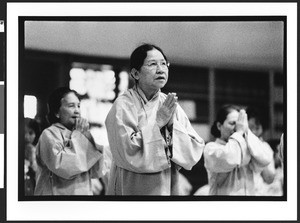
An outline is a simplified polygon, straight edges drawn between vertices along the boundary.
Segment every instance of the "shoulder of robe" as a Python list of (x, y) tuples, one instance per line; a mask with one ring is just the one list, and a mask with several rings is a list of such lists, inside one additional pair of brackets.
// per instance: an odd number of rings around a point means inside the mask
[(204, 150), (204, 152), (207, 151), (218, 148), (218, 147), (223, 146), (215, 142), (209, 142), (205, 145)]
[(61, 135), (63, 130), (64, 130), (64, 128), (60, 126), (53, 124), (55, 125), (52, 125), (44, 130), (41, 135), (40, 139), (51, 138), (56, 139), (54, 138), (58, 138)]
[(121, 95), (115, 100), (114, 105), (117, 108), (126, 108), (124, 109), (132, 108), (134, 105), (134, 97), (133, 92), (128, 91), (126, 92), (125, 93)]

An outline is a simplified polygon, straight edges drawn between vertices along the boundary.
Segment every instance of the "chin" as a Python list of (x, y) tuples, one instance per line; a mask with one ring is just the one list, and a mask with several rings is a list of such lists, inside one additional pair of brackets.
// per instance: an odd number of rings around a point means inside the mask
[(159, 89), (163, 88), (165, 86), (166, 82), (165, 82), (163, 83), (162, 83), (158, 85)]

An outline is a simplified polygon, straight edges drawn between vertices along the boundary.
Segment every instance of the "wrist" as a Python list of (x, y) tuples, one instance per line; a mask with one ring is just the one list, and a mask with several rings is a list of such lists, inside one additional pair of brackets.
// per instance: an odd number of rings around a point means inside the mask
[(236, 133), (240, 134), (242, 137), (244, 135), (244, 131), (242, 130), (237, 130)]

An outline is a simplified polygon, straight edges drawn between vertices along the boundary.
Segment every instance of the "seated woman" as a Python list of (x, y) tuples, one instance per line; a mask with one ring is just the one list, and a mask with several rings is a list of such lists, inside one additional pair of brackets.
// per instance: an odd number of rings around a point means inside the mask
[(102, 176), (101, 169), (102, 153), (103, 147), (96, 144), (89, 130), (89, 125), (86, 119), (80, 117), (80, 102), (76, 92), (67, 88), (59, 88), (50, 95), (48, 104), (49, 106), (49, 113), (48, 117), (49, 121), (52, 125), (43, 131), (38, 142), (36, 150), (38, 168), (37, 173), (37, 181), (35, 191), (35, 195), (93, 195), (92, 188), (91, 178), (98, 178)]
[(212, 195), (255, 195), (254, 172), (259, 172), (272, 161), (273, 158), (272, 153), (263, 146), (261, 140), (254, 135), (248, 127), (248, 121), (246, 112), (243, 110), (239, 111), (238, 107), (231, 105), (226, 105), (221, 108), (217, 115), (217, 118), (212, 127), (211, 130), (212, 135), (216, 137), (216, 140), (207, 144), (204, 149), (204, 155), (205, 165), (208, 175), (210, 189), (209, 194)]

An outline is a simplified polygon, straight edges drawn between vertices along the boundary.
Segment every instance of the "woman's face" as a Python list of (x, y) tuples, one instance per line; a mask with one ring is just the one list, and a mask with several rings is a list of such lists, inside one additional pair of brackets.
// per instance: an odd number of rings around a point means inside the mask
[(226, 120), (222, 123), (224, 124), (218, 123), (218, 128), (221, 134), (221, 136), (220, 138), (226, 141), (228, 140), (231, 135), (235, 132), (235, 127), (237, 119), (238, 121), (239, 112), (235, 110), (232, 110), (227, 116)]
[(25, 126), (25, 143), (28, 144), (32, 144), (34, 142), (36, 135), (35, 131), (31, 128), (30, 128), (27, 126)]
[(66, 127), (71, 130), (75, 126), (76, 122), (76, 118), (79, 118), (80, 116), (80, 102), (77, 96), (72, 92), (69, 92), (65, 97), (61, 99), (61, 105), (57, 114), (57, 116), (59, 119), (60, 123), (64, 125)]
[(147, 56), (144, 61), (144, 63), (140, 69), (141, 70), (137, 71), (138, 84), (143, 91), (144, 91), (146, 95), (155, 93), (160, 89), (166, 85), (168, 78), (168, 71), (167, 62), (164, 57), (162, 53), (158, 50), (157, 49), (153, 49), (153, 50), (147, 52)]

